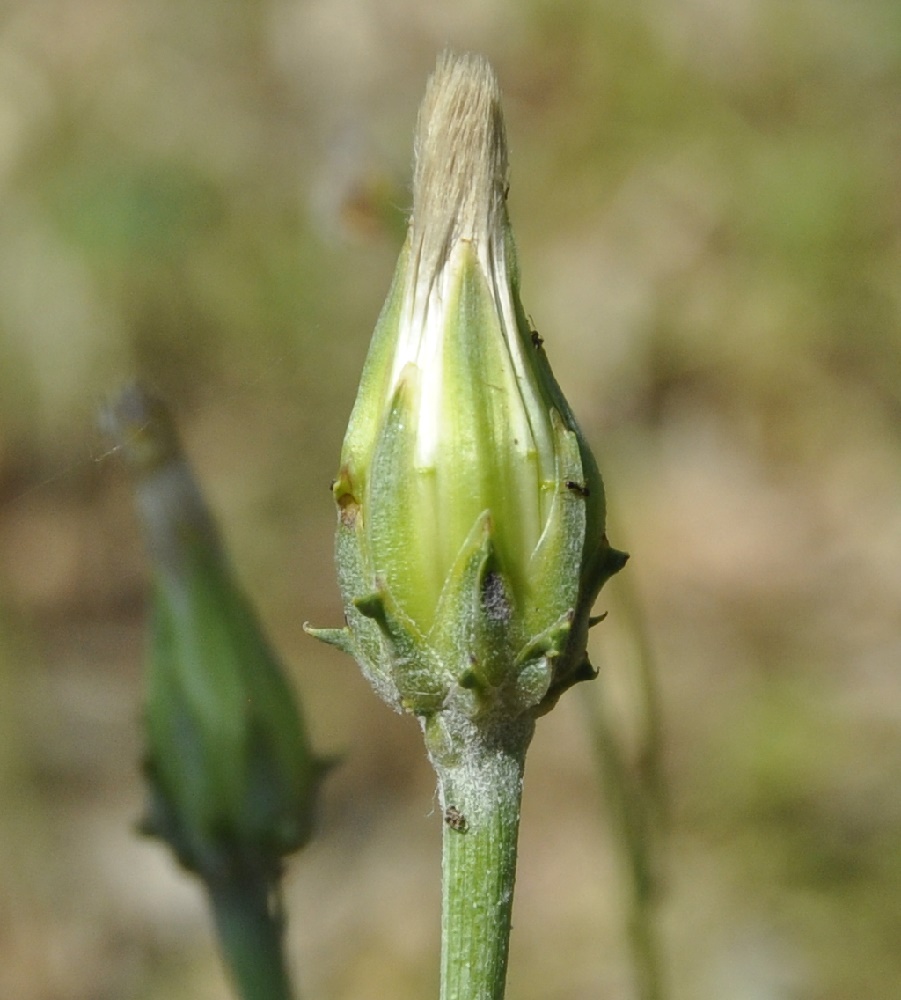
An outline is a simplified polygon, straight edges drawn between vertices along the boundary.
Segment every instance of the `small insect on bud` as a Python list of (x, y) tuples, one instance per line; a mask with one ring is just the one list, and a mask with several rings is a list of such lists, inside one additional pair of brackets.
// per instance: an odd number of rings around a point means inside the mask
[(519, 276), (507, 210), (508, 150), (497, 81), (486, 60), (445, 53), (428, 85), (415, 134), (414, 208), (392, 286), (375, 331), (344, 444), (334, 494), (338, 507), (337, 560), (348, 628), (310, 631), (354, 655), (380, 695), (397, 708), (428, 717), (461, 700), (473, 718), (483, 713), (540, 714), (574, 681), (594, 675), (585, 656), (590, 609), (604, 581), (626, 562), (606, 541), (604, 490), (598, 470), (520, 302)]
[(454, 831), (462, 833), (466, 832), (467, 826), (467, 822), (465, 817), (455, 805), (449, 805), (444, 813), (444, 819), (447, 826)]

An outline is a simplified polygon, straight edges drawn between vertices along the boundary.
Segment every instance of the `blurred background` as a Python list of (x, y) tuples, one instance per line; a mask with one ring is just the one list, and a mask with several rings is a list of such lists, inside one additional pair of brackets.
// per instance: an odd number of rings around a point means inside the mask
[(680, 1000), (850, 1000), (901, 996), (901, 6), (894, 0), (574, 0), (458, 0), (453, 5), (407, 0), (10, 0), (0, 14), (0, 998), (23, 1000), (224, 1000), (231, 995), (215, 956), (202, 896), (161, 847), (134, 834), (143, 799), (138, 767), (146, 567), (124, 470), (94, 427), (97, 406), (137, 373), (169, 399), (243, 581), (295, 677), (319, 752), (344, 756), (325, 788), (318, 839), (289, 867), (289, 950), (305, 998), (420, 998), (437, 994), (440, 819), (417, 725), (382, 706), (347, 659), (304, 636), (301, 623), (339, 624), (329, 487), (365, 353), (405, 228), (415, 110), (438, 51), (446, 45), (483, 52), (495, 64), (504, 92), (512, 159), (511, 213), (519, 244), (525, 304), (597, 455), (609, 488), (612, 541), (633, 557), (601, 597), (610, 616), (591, 641), (601, 680), (569, 694), (539, 726), (527, 774), (509, 989), (511, 1000), (629, 1000), (634, 996), (624, 926), (626, 880), (598, 780), (583, 700), (601, 697), (627, 747), (637, 747), (638, 666), (652, 656), (659, 682), (668, 827), (661, 863), (660, 930), (670, 997)]

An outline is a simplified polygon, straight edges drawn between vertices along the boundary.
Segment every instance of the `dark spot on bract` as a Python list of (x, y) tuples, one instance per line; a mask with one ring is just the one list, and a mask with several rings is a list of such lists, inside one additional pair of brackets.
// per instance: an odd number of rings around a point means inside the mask
[(482, 605), (487, 616), (490, 620), (502, 622), (510, 620), (511, 610), (502, 577), (497, 571), (489, 571), (484, 578), (482, 586)]
[(353, 495), (349, 493), (346, 493), (337, 498), (337, 502), (339, 509), (339, 514), (341, 523), (344, 527), (353, 528), (355, 525), (360, 506)]

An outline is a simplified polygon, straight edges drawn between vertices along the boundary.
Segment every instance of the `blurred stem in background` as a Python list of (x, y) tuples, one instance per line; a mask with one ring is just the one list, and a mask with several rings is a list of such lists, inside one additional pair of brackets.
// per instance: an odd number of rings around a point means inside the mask
[(311, 834), (315, 799), (324, 764), (313, 755), (295, 697), (283, 669), (263, 635), (255, 613), (233, 579), (216, 528), (181, 449), (172, 420), (162, 403), (138, 386), (131, 386), (105, 412), (104, 421), (134, 474), (137, 505), (152, 566), (151, 626), (145, 717), (147, 748), (144, 770), (149, 792), (144, 831), (168, 843), (184, 867), (199, 876), (207, 890), (223, 954), (242, 1000), (290, 1000), (292, 994), (284, 955), (280, 887), (284, 856), (306, 844)]
[(281, 917), (278, 883), (276, 879), (249, 873), (227, 873), (222, 877), (204, 878), (216, 929), (223, 955), (232, 973), (239, 996), (246, 1000), (291, 1000), (298, 995), (291, 988), (283, 944), (283, 921)]
[(637, 704), (635, 747), (629, 748), (608, 704), (603, 674), (582, 699), (593, 743), (602, 793), (627, 880), (626, 895), (628, 941), (635, 980), (635, 1000), (663, 1000), (666, 994), (660, 945), (655, 921), (660, 894), (660, 850), (666, 816), (666, 796), (661, 753), (662, 724), (654, 657), (639, 596), (628, 578), (622, 578), (618, 590), (617, 609), (624, 620), (622, 627), (631, 640)]

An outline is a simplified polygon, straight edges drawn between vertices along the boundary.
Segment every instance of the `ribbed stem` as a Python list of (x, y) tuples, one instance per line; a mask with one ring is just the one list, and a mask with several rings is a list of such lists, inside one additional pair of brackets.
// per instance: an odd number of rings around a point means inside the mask
[(504, 727), (503, 732), (485, 733), (466, 721), (456, 730), (455, 751), (432, 759), (439, 777), (439, 793), (444, 811), (441, 1000), (503, 1000), (505, 989), (525, 754), (534, 728), (530, 721)]

